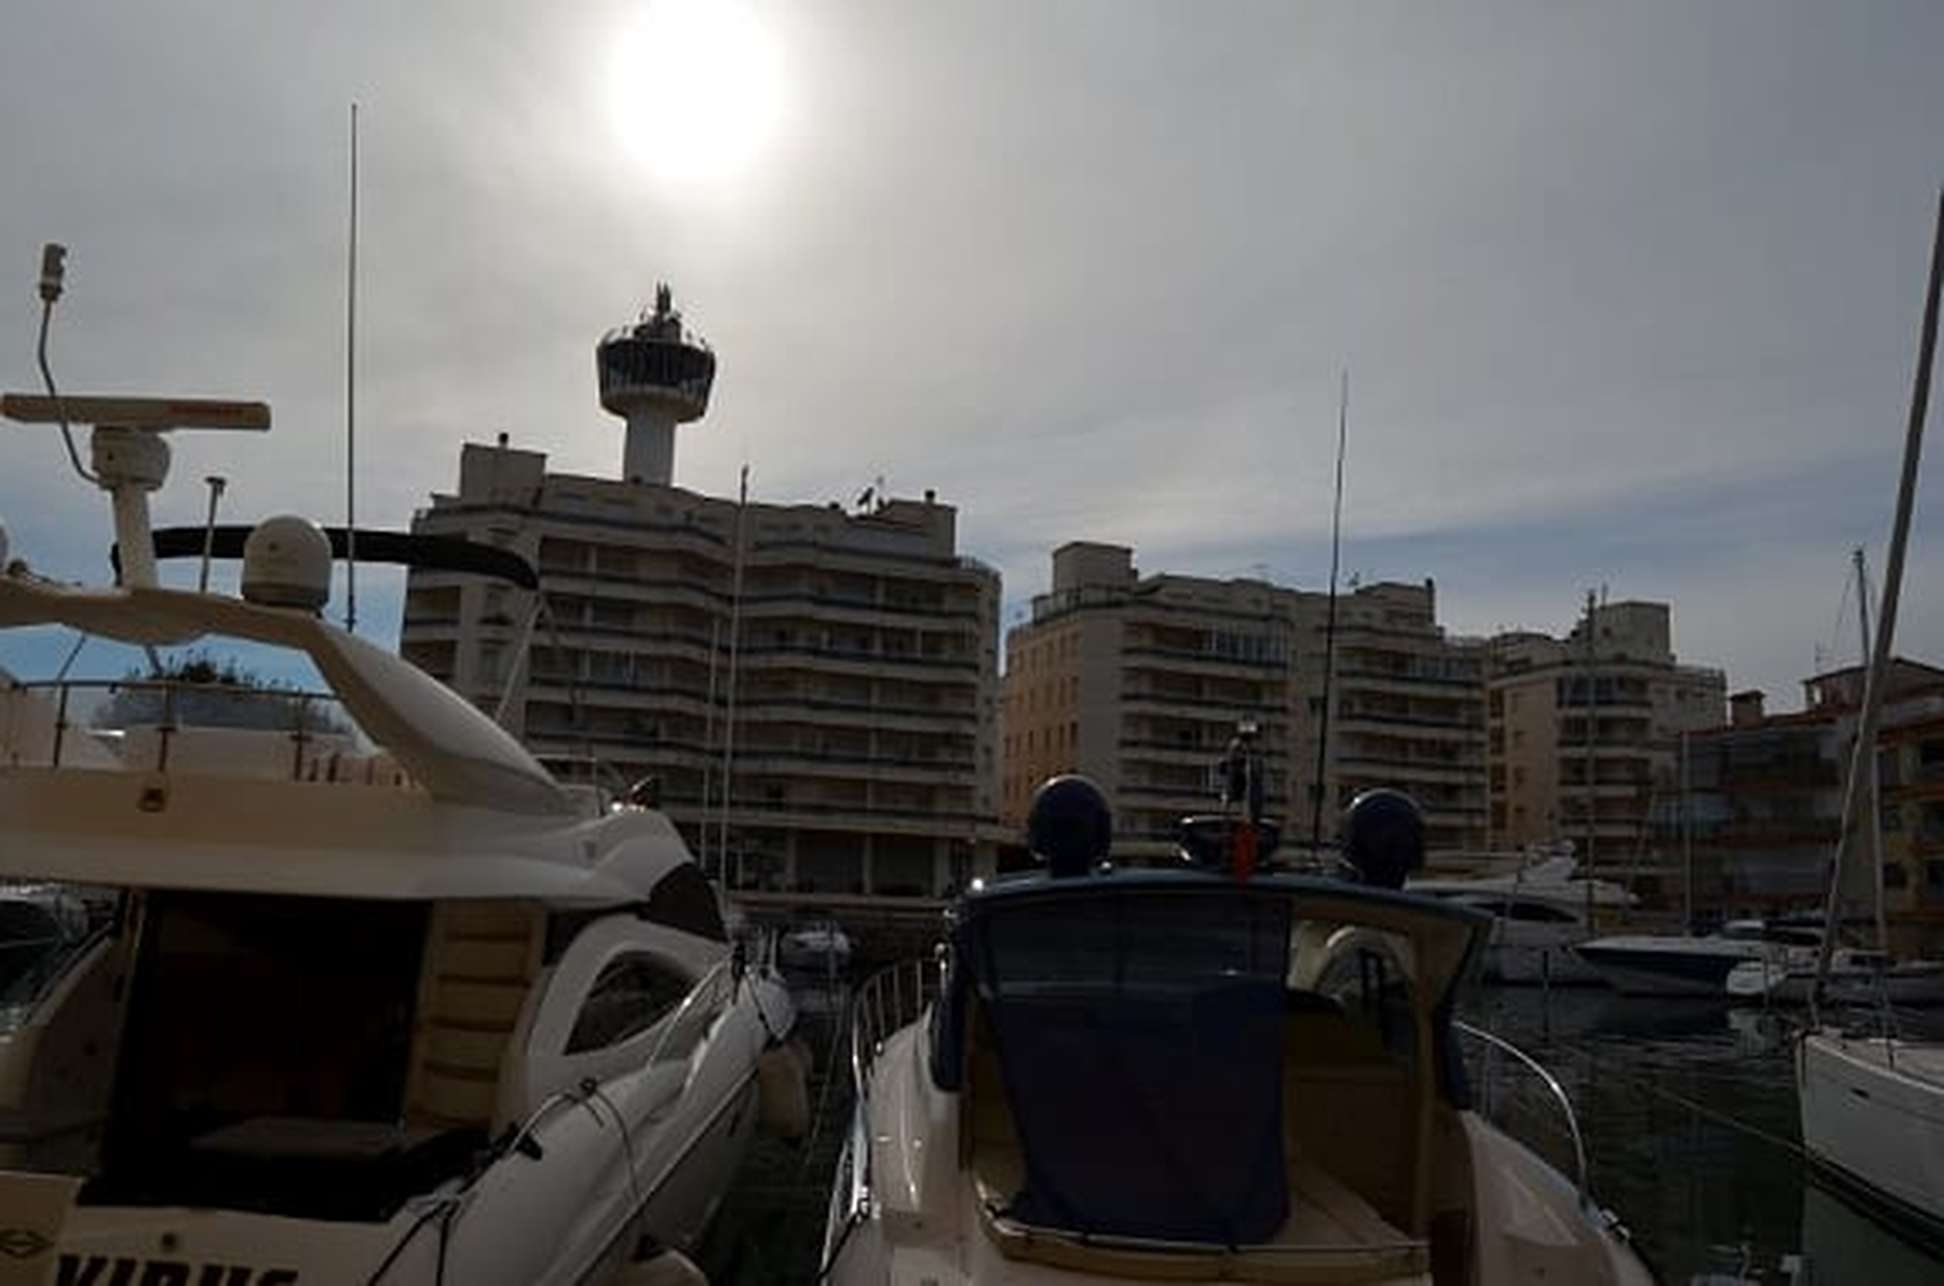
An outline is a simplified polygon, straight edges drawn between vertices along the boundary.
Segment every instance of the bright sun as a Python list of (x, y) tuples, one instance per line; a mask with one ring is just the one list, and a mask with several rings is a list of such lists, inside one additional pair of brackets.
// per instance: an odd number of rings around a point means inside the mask
[(619, 36), (610, 73), (616, 130), (629, 151), (657, 177), (672, 181), (722, 180), (747, 169), (777, 125), (782, 107), (782, 65), (775, 37), (744, 0), (649, 0), (636, 22)]

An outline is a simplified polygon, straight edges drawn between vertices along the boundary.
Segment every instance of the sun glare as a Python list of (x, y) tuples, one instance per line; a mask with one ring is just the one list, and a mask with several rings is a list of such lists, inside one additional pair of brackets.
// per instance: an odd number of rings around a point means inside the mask
[(636, 21), (619, 37), (610, 71), (615, 128), (629, 152), (659, 178), (672, 181), (724, 180), (749, 168), (776, 127), (782, 103), (782, 62), (774, 35), (744, 0), (650, 0)]

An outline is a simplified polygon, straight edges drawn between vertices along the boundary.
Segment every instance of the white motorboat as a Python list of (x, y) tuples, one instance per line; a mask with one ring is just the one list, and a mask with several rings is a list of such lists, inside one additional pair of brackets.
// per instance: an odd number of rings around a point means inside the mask
[[(1096, 852), (1067, 850), (1047, 870), (976, 884), (957, 905), (942, 973), (928, 961), (890, 970), (863, 986), (853, 1010), (858, 1107), (832, 1195), (822, 1276), (837, 1285), (1135, 1282), (1651, 1282), (1618, 1226), (1577, 1184), (1474, 1111), (1457, 1042), (1478, 1034), (1450, 1020), (1452, 994), (1490, 933), (1486, 915), (1450, 902), (1330, 879), (1209, 869), (1105, 871)], [(1577, 1128), (1557, 1082), (1545, 1078), (1576, 1141)]]
[[(1886, 1003), (1895, 1008), (1944, 1006), (1944, 962), (1929, 960), (1894, 960), (1880, 951), (1837, 947), (1824, 985), (1823, 998), (1836, 1005), (1865, 1006)], [(1765, 959), (1737, 964), (1726, 977), (1725, 989), (1732, 1000), (1747, 1003), (1806, 1005), (1816, 978), (1815, 963)]]
[(113, 921), (35, 994), (0, 1043), (0, 1278), (68, 1283), (577, 1283), (625, 1280), (653, 1257), (666, 1266), (699, 1237), (766, 1105), (787, 1116), (789, 1000), (778, 979), (731, 950), (713, 894), (666, 815), (565, 790), (493, 720), (407, 662), (320, 619), (332, 561), (324, 533), (299, 519), (269, 519), (247, 542), (242, 598), (157, 587), (144, 498), (167, 470), (160, 428), (267, 422), (268, 408), (171, 400), (7, 398), (6, 415), (33, 420), (64, 412), (97, 424), (95, 474), (114, 494), (123, 584), (99, 590), (46, 581), (0, 552), (0, 629), (56, 626), (152, 649), (220, 638), (295, 650), (326, 680), (328, 693), (241, 689), (232, 698), (277, 707), (253, 728), (190, 727), (180, 684), (140, 684), (170, 716), (104, 744), (67, 726), (88, 684), (54, 682), (14, 705), (63, 712), (43, 734), (15, 738), (0, 766), (0, 875), (115, 890)]
[(1582, 943), (1572, 949), (1581, 959), (1621, 994), (1728, 1000), (1727, 980), (1732, 970), (1745, 963), (1771, 962), (1781, 970), (1812, 965), (1819, 932), (1807, 927), (1775, 925), (1759, 920), (1728, 921), (1717, 934), (1701, 935), (1614, 935)]
[(785, 931), (778, 940), (777, 948), (780, 965), (791, 971), (821, 977), (838, 977), (848, 972), (853, 947), (849, 937), (834, 917), (819, 916), (805, 918)]
[(1483, 877), (1414, 879), (1407, 884), (1409, 891), (1473, 907), (1494, 916), (1491, 936), (1484, 958), (1485, 981), (1524, 984), (1596, 984), (1603, 981), (1598, 973), (1572, 953), (1571, 948), (1591, 938), (1588, 913), (1625, 911), (1638, 900), (1619, 883), (1580, 877), (1571, 855), (1551, 855), (1525, 864), (1513, 873)]

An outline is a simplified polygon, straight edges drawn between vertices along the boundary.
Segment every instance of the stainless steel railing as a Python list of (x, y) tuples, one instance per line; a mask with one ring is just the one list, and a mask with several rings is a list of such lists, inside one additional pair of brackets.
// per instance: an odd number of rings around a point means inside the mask
[[(166, 770), (172, 735), (186, 728), (218, 727), (289, 733), (293, 743), (291, 774), (298, 778), (308, 769), (307, 743), (329, 737), (365, 741), (335, 694), (294, 689), (251, 687), (219, 682), (207, 683), (166, 679), (17, 681), (0, 686), (0, 697), (13, 697), (6, 704), (8, 727), (0, 730), (0, 743), (14, 763), (60, 767), (75, 737), (89, 730), (118, 731), (134, 727), (156, 728), (155, 764), (130, 766)], [(44, 737), (29, 735), (34, 714), (27, 702), (46, 702), (41, 712), (49, 720)]]
[(913, 959), (888, 967), (866, 979), (854, 992), (849, 1011), (852, 1076), (856, 1103), (851, 1135), (846, 1148), (850, 1181), (847, 1214), (858, 1218), (867, 1207), (870, 1190), (870, 1141), (867, 1119), (872, 1071), (887, 1039), (896, 1032), (920, 1021), (942, 988), (942, 967), (938, 960)]
[(1530, 1073), (1563, 1117), (1566, 1135), (1571, 1145), (1575, 1184), (1582, 1207), (1593, 1208), (1584, 1138), (1571, 1099), (1558, 1079), (1540, 1063), (1513, 1043), (1486, 1030), (1461, 1021), (1453, 1021), (1453, 1028), (1480, 1043), (1484, 1050), (1477, 1091), (1478, 1109), (1483, 1117), (1516, 1138), (1520, 1133), (1499, 1111), (1500, 1105), (1506, 1101), (1499, 1084), (1499, 1070), (1506, 1058), (1516, 1067)]

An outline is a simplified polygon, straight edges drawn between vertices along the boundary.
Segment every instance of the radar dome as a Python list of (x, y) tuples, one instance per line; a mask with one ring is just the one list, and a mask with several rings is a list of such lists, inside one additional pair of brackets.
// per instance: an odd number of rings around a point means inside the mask
[(1089, 778), (1075, 773), (1048, 778), (1035, 792), (1028, 814), (1028, 846), (1033, 856), (1046, 863), (1055, 878), (1083, 875), (1108, 857), (1112, 838), (1112, 815), (1105, 796)]
[(255, 604), (320, 612), (329, 599), (332, 558), (331, 544), (322, 529), (307, 519), (292, 515), (279, 515), (260, 522), (249, 534), (243, 550), (242, 597)]
[(1424, 866), (1424, 823), (1421, 809), (1409, 795), (1393, 789), (1381, 788), (1361, 792), (1350, 805), (1341, 829), (1342, 850), (1364, 884), (1393, 889), (1403, 888), (1407, 874)]

